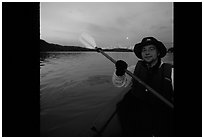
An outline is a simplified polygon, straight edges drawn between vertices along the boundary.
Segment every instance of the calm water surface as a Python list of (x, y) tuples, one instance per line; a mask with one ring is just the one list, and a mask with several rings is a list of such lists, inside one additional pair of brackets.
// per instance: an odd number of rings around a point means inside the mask
[[(94, 52), (59, 52), (55, 53), (40, 53), (40, 93), (41, 113), (40, 111), (41, 125), (40, 129), (41, 133), (41, 136), (63, 136), (72, 137), (77, 136), (91, 125), (93, 121), (105, 106), (109, 102), (117, 96), (122, 89), (114, 87), (111, 80), (115, 68), (114, 64), (102, 55), (98, 53)], [(129, 66), (135, 64), (138, 60), (134, 53), (130, 52), (110, 52), (106, 54), (108, 54), (116, 60), (122, 59), (127, 62)], [(172, 63), (172, 57), (169, 53), (164, 59), (164, 61)]]

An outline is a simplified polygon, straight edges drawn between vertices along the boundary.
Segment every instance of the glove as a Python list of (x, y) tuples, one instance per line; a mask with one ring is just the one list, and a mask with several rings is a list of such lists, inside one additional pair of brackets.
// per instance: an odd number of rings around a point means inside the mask
[(119, 76), (123, 76), (125, 74), (125, 70), (126, 70), (128, 65), (127, 64), (126, 62), (122, 60), (118, 60), (115, 65), (116, 67), (116, 75)]

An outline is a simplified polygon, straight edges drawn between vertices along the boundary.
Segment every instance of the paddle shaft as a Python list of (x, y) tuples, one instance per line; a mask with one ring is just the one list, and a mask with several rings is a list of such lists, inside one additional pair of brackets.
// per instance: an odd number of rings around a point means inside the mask
[(111, 61), (115, 64), (116, 64), (116, 60), (115, 60), (107, 54), (102, 50), (100, 50), (98, 51)]
[[(166, 104), (173, 109), (174, 108), (173, 104), (166, 99), (157, 92), (144, 82), (138, 78), (138, 77), (133, 74), (128, 70), (126, 70), (124, 71), (134, 79), (144, 86), (145, 87), (157, 97)], [(111, 61), (115, 64), (116, 62), (116, 60), (115, 60), (104, 52), (102, 49), (99, 49), (98, 52), (100, 52), (102, 54)]]

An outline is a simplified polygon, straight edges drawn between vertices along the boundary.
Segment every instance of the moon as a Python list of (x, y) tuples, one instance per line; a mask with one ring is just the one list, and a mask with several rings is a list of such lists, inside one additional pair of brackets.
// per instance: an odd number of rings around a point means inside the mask
[(128, 37), (125, 38), (128, 40)]

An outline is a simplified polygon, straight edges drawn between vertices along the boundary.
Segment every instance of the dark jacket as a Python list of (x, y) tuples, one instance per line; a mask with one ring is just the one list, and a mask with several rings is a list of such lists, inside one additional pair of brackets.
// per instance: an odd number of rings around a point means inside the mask
[[(162, 137), (169, 136), (173, 136), (173, 110), (152, 94), (151, 92), (147, 91), (145, 87), (140, 84), (136, 81), (133, 81), (132, 90), (124, 96), (123, 100), (118, 104), (118, 112), (124, 131), (124, 136), (164, 136)], [(162, 66), (160, 61), (152, 68), (149, 69), (143, 61), (138, 61), (138, 62), (135, 68), (134, 74), (139, 78), (150, 86), (167, 99), (172, 102), (173, 94), (173, 90), (171, 82), (171, 71), (172, 65), (164, 63)]]
[[(173, 89), (172, 85), (171, 76), (172, 65), (167, 63), (163, 63), (162, 66), (160, 61), (153, 67), (152, 68), (148, 68), (144, 61), (138, 61), (138, 62), (135, 68), (134, 75), (135, 75), (151, 87), (161, 95), (171, 102), (173, 102)], [(135, 96), (142, 100), (147, 101), (151, 103), (159, 102), (161, 101), (157, 98), (142, 85), (136, 81), (134, 80), (133, 79), (132, 91), (134, 92)]]

